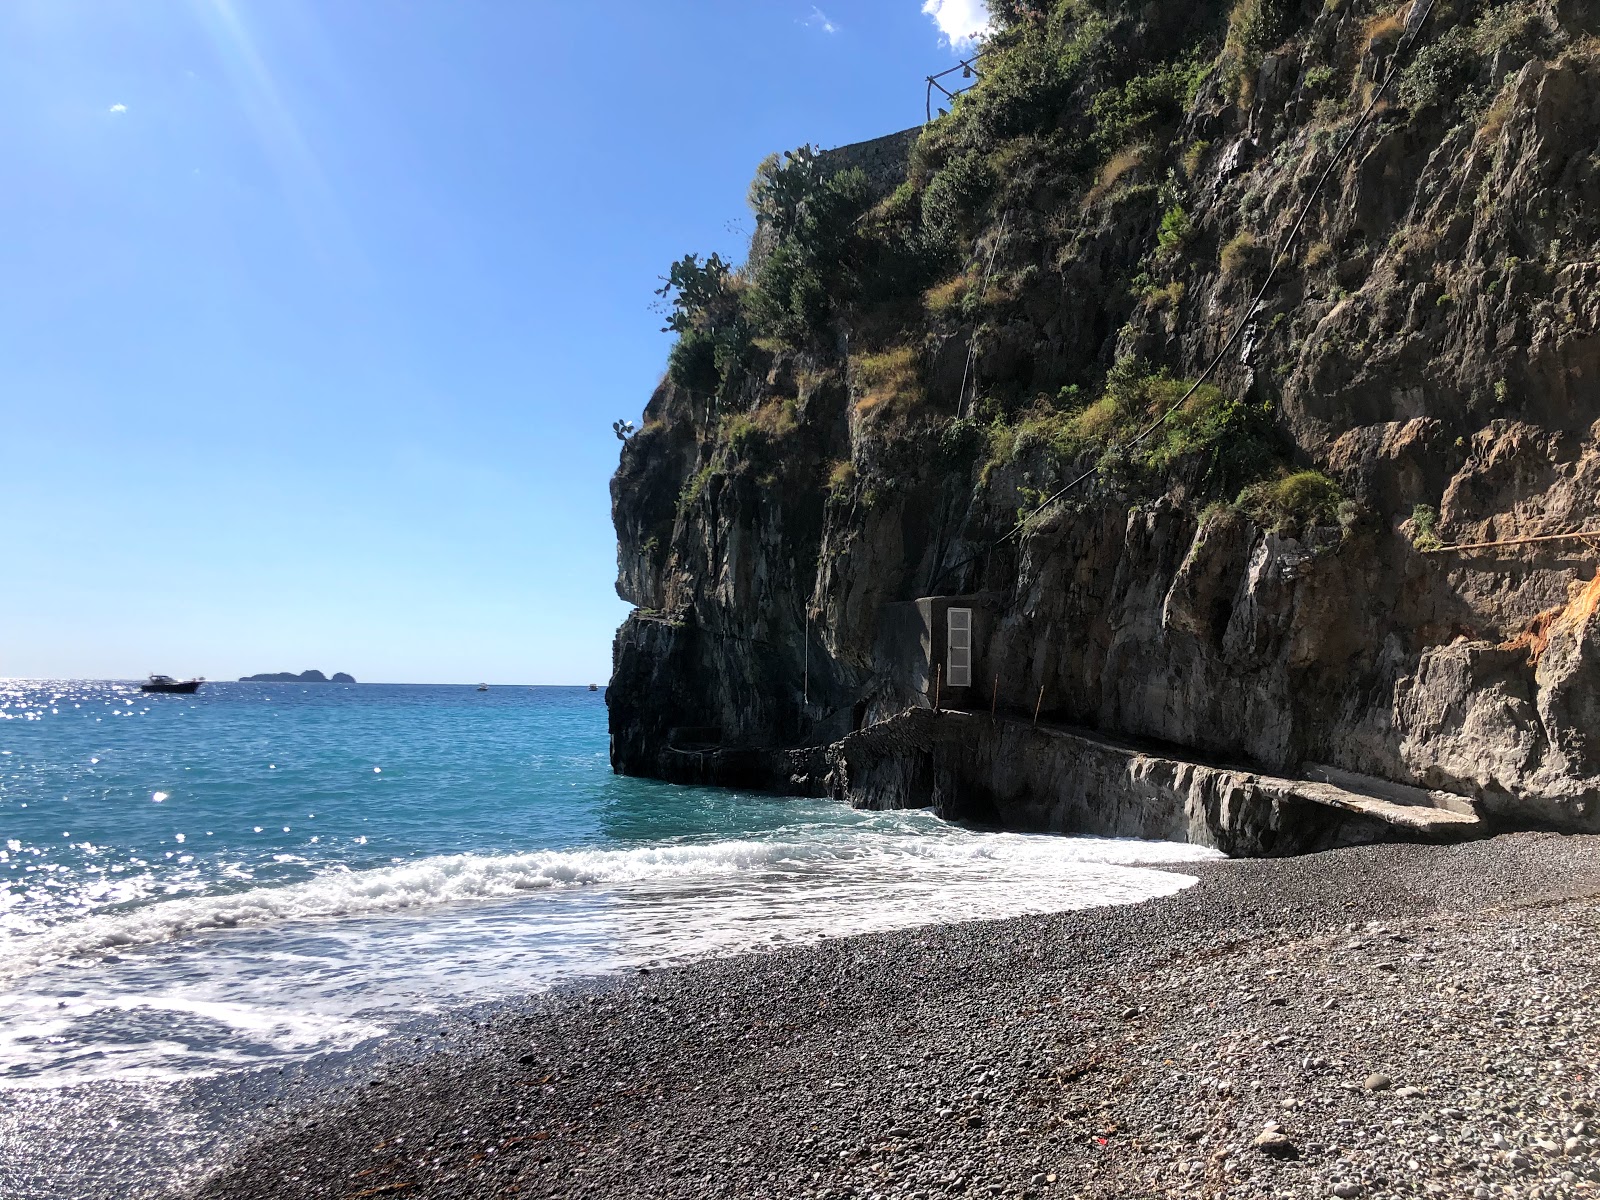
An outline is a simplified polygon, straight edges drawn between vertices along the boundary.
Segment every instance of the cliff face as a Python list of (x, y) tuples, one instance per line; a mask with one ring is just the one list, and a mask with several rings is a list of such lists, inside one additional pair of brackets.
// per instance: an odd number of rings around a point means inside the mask
[[(931, 595), (983, 596), (972, 686), (940, 697), (971, 709), (1010, 711), (1294, 778), (1310, 763), (1470, 798), (1504, 823), (1600, 829), (1600, 592), (1593, 541), (1517, 539), (1600, 527), (1600, 54), (1592, 5), (1436, 3), (1406, 44), (1407, 8), (1371, 4), (1134, 6), (1083, 2), (1010, 7), (983, 83), (911, 149), (905, 185), (871, 211), (873, 221), (935, 240), (922, 277), (871, 288), (872, 257), (807, 336), (760, 336), (710, 387), (663, 381), (612, 482), (621, 595), (638, 607), (618, 633), (610, 694), (614, 768), (631, 773), (846, 795), (861, 802), (825, 747), (906, 708), (929, 704), (885, 632), (893, 604)], [(1130, 450), (1126, 433), (1165, 411), (1247, 315), (1242, 335), (1213, 378), (1145, 445)], [(1328, 163), (1336, 165), (1259, 310), (1249, 303)], [(1394, 86), (1342, 158), (1337, 152), (1382, 78), (1398, 64)], [(1039, 501), (1093, 466), (1090, 482), (1038, 511)]]

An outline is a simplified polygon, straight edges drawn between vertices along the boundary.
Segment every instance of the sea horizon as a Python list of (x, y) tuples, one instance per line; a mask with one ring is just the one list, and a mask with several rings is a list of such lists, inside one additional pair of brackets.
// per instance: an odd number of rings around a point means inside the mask
[(603, 694), (576, 684), (477, 689), (471, 684), (282, 685), (228, 681), (193, 695), (150, 695), (121, 680), (0, 685), (0, 998), (10, 1014), (0, 1034), (0, 1111), (15, 1137), (43, 1112), (63, 1120), (94, 1089), (167, 1095), (168, 1117), (140, 1133), (142, 1154), (173, 1155), (172, 1124), (192, 1119), (180, 1097), (199, 1080), (222, 1081), (309, 1067), (328, 1056), (379, 1050), (418, 1019), (536, 994), (565, 983), (878, 931), (1135, 901), (1186, 887), (1193, 879), (1163, 866), (1214, 855), (1193, 846), (1007, 833), (946, 824), (928, 811), (864, 812), (832, 800), (798, 799), (629, 778), (610, 770)]

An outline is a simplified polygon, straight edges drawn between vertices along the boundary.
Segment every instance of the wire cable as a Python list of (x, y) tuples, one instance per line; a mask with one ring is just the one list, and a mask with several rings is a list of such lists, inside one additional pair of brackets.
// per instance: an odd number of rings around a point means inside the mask
[[(1267, 276), (1242, 317), (1200, 376), (1181, 397), (1120, 447), (1129, 449), (1143, 442), (1181, 408), (1215, 372), (1255, 316), (1328, 180), (1347, 155), (1357, 138), (1373, 117), (1397, 73), (1401, 59), (1428, 19), (1436, 0), (1429, 0), (1415, 23), (1410, 21), (1392, 57), (1387, 72), (1358, 121), (1354, 124), (1309, 193), (1295, 222), (1276, 250)], [(995, 541), (994, 545), (1002, 544), (1024, 531), (1029, 522), (1065, 495), (1098, 473), (1098, 463), (1054, 492)], [(979, 557), (975, 555), (957, 566), (965, 566)]]

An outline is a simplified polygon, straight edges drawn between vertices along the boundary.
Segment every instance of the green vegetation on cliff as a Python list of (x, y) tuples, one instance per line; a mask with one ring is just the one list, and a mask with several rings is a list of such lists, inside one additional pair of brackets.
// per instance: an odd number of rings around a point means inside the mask
[[(1201, 0), (1185, 6), (1114, 0), (994, 0), (998, 25), (974, 87), (927, 127), (858, 146), (768, 160), (752, 191), (758, 226), (745, 267), (687, 258), (666, 282), (680, 344), (613, 481), (622, 595), (677, 622), (632, 621), (618, 637), (614, 761), (657, 774), (701, 769), (670, 746), (673, 729), (717, 727), (741, 771), (771, 748), (816, 747), (917, 701), (885, 632), (902, 602), (938, 594), (994, 601), (975, 649), (991, 703), (1289, 771), (1306, 762), (1474, 797), (1496, 812), (1566, 827), (1600, 824), (1600, 663), (1592, 556), (1580, 551), (1600, 482), (1600, 416), (1593, 390), (1600, 336), (1600, 9), (1574, 0), (1435, 0), (1426, 16), (1395, 0)], [(780, 755), (760, 786), (818, 787), (818, 763)]]
[[(1400, 44), (1406, 8), (1374, 0), (1330, 0), (1316, 13), (1292, 0), (1211, 0), (1160, 10), (1128, 0), (1014, 0), (994, 5), (996, 24), (977, 83), (913, 140), (902, 183), (891, 187), (808, 146), (763, 161), (749, 192), (759, 229), (746, 268), (689, 255), (674, 265), (662, 289), (678, 339), (668, 365), (673, 383), (713, 402), (697, 473), (753, 455), (782, 458), (775, 448), (805, 425), (805, 404), (784, 421), (728, 415), (770, 410), (774, 394), (795, 400), (798, 375), (833, 371), (848, 382), (854, 436), (848, 476), (819, 465), (814, 473), (831, 494), (906, 482), (904, 468), (884, 469), (887, 444), (961, 476), (1003, 516), (1096, 465), (1098, 488), (1140, 499), (1177, 491), (1194, 512), (1220, 499), (1280, 528), (1333, 519), (1339, 501), (1309, 502), (1307, 467), (1281, 417), (1281, 389), (1306, 338), (1306, 288), (1323, 286), (1336, 303), (1371, 259), (1356, 230), (1336, 236), (1313, 223), (1283, 266), (1281, 308), (1268, 308), (1245, 341), (1289, 351), (1273, 373), (1241, 375), (1233, 365), (1174, 409), (1207, 354), (1269, 268), (1285, 222)], [(1563, 34), (1551, 3), (1436, 0), (1432, 34), (1407, 61), (1380, 122), (1506, 119), (1501, 102), (1515, 63), (1554, 49)], [(1250, 186), (1230, 208), (1208, 203), (1206, 191), (1249, 166), (1235, 141), (1231, 167), (1219, 150), (1250, 111), (1270, 127), (1282, 109), (1304, 132), (1272, 149), (1274, 165), (1300, 175), (1294, 189)], [(1456, 302), (1454, 288), (1440, 284), (1428, 300), (1438, 310)], [(1418, 245), (1437, 245), (1438, 231), (1412, 230)], [(1129, 439), (1163, 415), (1164, 424), (1134, 446)]]

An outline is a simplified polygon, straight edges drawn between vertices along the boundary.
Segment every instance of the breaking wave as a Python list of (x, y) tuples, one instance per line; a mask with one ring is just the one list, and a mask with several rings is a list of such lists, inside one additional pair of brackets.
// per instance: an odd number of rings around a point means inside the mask
[[(445, 855), (364, 871), (337, 868), (301, 883), (156, 901), (120, 911), (96, 913), (34, 934), (0, 939), (0, 978), (15, 978), (58, 960), (164, 942), (210, 931), (266, 926), (284, 922), (391, 913), (589, 885), (682, 885), (687, 900), (703, 885), (741, 878), (759, 891), (882, 888), (884, 908), (895, 910), (895, 885), (919, 894), (931, 887), (950, 890), (956, 913), (979, 917), (1121, 902), (1175, 889), (1188, 881), (1170, 873), (1097, 871), (1084, 868), (1177, 862), (1209, 854), (1193, 846), (1103, 839), (1065, 839), (946, 830), (946, 837), (925, 829), (873, 837), (858, 830), (821, 832), (817, 837), (481, 855)], [(975, 904), (971, 891), (1003, 882), (1006, 895)]]

